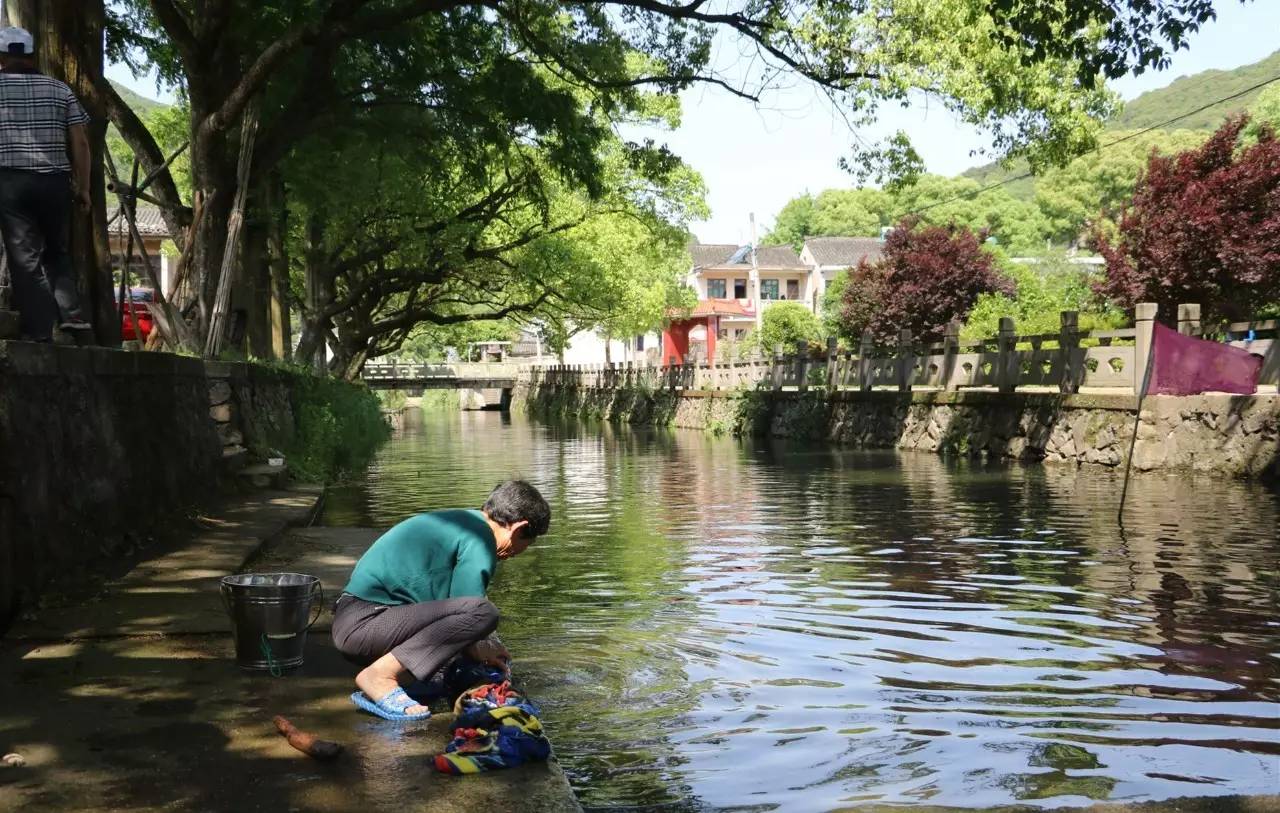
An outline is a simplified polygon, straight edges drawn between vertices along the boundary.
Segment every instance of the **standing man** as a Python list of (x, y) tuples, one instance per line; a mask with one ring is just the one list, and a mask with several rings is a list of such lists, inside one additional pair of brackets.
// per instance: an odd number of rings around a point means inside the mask
[(91, 327), (82, 314), (68, 246), (72, 195), (80, 208), (89, 209), (90, 151), (87, 129), (89, 118), (67, 84), (37, 73), (32, 35), (21, 27), (0, 28), (0, 228), (7, 257), (15, 308), (19, 311), (23, 339), (42, 342), (52, 341), (55, 324), (66, 330), (87, 330)]

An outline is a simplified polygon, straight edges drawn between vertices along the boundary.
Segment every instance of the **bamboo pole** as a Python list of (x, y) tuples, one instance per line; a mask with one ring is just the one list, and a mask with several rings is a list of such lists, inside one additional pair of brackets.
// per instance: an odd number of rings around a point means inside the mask
[(246, 108), (241, 129), (241, 144), (237, 170), (237, 189), (228, 223), (228, 228), (214, 305), (210, 318), (204, 353), (207, 358), (214, 358), (221, 352), (225, 336), (237, 250), (244, 219), (244, 212), (249, 186), (252, 157), (258, 122), (258, 101), (255, 97)]

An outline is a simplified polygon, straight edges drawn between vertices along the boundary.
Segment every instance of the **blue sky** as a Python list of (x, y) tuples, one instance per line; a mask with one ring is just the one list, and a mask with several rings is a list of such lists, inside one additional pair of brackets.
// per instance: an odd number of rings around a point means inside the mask
[[(677, 132), (655, 134), (705, 177), (711, 213), (709, 220), (691, 226), (702, 242), (746, 243), (750, 238), (749, 215), (754, 211), (763, 235), (781, 206), (799, 194), (852, 185), (852, 179), (837, 167), (838, 157), (847, 154), (852, 139), (846, 125), (834, 115), (829, 103), (809, 88), (799, 84), (772, 95), (765, 106), (757, 107), (718, 88), (705, 85), (683, 93), (683, 120)], [(1169, 70), (1118, 81), (1112, 85), (1125, 99), (1172, 82), (1177, 77), (1213, 68), (1230, 69), (1262, 59), (1280, 47), (1280, 1), (1258, 0), (1245, 4), (1221, 0), (1218, 19), (1192, 38), (1189, 50), (1177, 53)], [(970, 154), (987, 145), (975, 132), (935, 106), (917, 104), (906, 110), (885, 108), (878, 126), (862, 135), (871, 141), (902, 128), (909, 134), (931, 172), (952, 176), (987, 159)], [(150, 97), (159, 96), (152, 81), (134, 79), (123, 66), (110, 66), (108, 76)], [(717, 54), (726, 64), (734, 54)]]

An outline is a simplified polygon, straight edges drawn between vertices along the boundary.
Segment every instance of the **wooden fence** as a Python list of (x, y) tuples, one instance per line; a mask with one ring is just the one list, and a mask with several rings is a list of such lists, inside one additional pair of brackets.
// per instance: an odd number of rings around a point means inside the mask
[[(520, 378), (530, 383), (607, 389), (728, 390), (751, 387), (778, 390), (938, 390), (987, 389), (1003, 392), (1034, 389), (1073, 393), (1086, 389), (1133, 393), (1141, 387), (1157, 314), (1156, 304), (1138, 304), (1133, 329), (1079, 332), (1077, 312), (1062, 312), (1059, 333), (1017, 336), (1013, 318), (1001, 318), (998, 336), (981, 340), (960, 340), (958, 323), (951, 323), (942, 342), (922, 344), (904, 329), (894, 346), (879, 346), (865, 333), (857, 350), (840, 350), (831, 338), (824, 354), (815, 354), (803, 343), (790, 354), (779, 344), (771, 356), (716, 363), (699, 360), (663, 367), (631, 364), (560, 365), (521, 368)], [(1280, 343), (1277, 339), (1277, 320), (1233, 323), (1224, 328), (1226, 342), (1264, 357), (1261, 385), (1280, 386)], [(1201, 336), (1200, 305), (1181, 305), (1178, 309), (1178, 330), (1185, 335)]]

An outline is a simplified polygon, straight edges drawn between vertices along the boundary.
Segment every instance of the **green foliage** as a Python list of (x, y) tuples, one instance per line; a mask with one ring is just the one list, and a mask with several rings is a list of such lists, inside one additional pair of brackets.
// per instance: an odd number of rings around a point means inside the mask
[(331, 378), (323, 378), (303, 373), (293, 373), (290, 391), (295, 418), (295, 436), (283, 450), (292, 471), (302, 479), (329, 482), (357, 470), (369, 462), (380, 445), (389, 437), (390, 428), (384, 417), (379, 399), (366, 387)]
[(1049, 230), (1048, 222), (1034, 204), (1015, 199), (1005, 190), (999, 188), (976, 194), (980, 184), (968, 178), (947, 178), (935, 175), (922, 175), (909, 184), (900, 184), (889, 190), (864, 188), (826, 190), (815, 197), (806, 194), (787, 203), (779, 214), (774, 227), (763, 242), (777, 244), (788, 243), (799, 250), (805, 236), (878, 237), (882, 228), (911, 213), (919, 212), (923, 222), (941, 225), (955, 225), (990, 234), (999, 244), (1019, 253), (1041, 250)]
[(1130, 139), (1101, 151), (1091, 152), (1074, 159), (1066, 166), (1049, 171), (1037, 180), (1035, 201), (1047, 221), (1048, 235), (1054, 242), (1072, 244), (1097, 221), (1114, 218), (1132, 194), (1140, 174), (1152, 153), (1174, 154), (1202, 144), (1207, 133), (1189, 130), (1157, 131), (1146, 133), (1114, 133), (1115, 137)]
[(1276, 83), (1265, 88), (1250, 107), (1248, 112), (1250, 119), (1245, 129), (1242, 140), (1243, 145), (1249, 145), (1257, 143), (1264, 128), (1269, 127), (1280, 133), (1280, 83)]
[(448, 325), (436, 325), (426, 324), (419, 326), (395, 353), (397, 358), (423, 362), (444, 360), (447, 348), (453, 348), (464, 355), (468, 344), (487, 341), (513, 341), (518, 334), (518, 325), (509, 320), (491, 320), (462, 322)]
[(1013, 317), (1017, 333), (1024, 335), (1059, 333), (1061, 322), (1060, 313), (1065, 310), (1079, 311), (1079, 330), (1117, 329), (1127, 321), (1123, 312), (1097, 302), (1092, 287), (1102, 273), (1089, 267), (1070, 264), (1065, 254), (1059, 252), (1035, 258), (1039, 261), (1033, 264), (1001, 262), (1001, 270), (1012, 282), (1015, 289), (1013, 296), (998, 292), (981, 294), (961, 329), (961, 337), (968, 339), (990, 338), (998, 334), (1000, 317)]
[[(189, 110), (184, 104), (168, 105), (144, 99), (117, 85), (117, 89), (129, 94), (126, 100), (135, 99), (140, 101), (136, 107), (130, 100), (130, 105), (138, 115), (166, 158), (180, 148), (189, 136)], [(134, 153), (113, 125), (107, 131), (106, 146), (122, 179), (127, 181), (130, 176)], [(184, 201), (190, 203), (192, 190), (190, 153), (188, 149), (170, 164), (170, 172)], [(140, 180), (145, 176), (145, 172), (140, 172)]]
[(823, 337), (822, 325), (817, 318), (810, 310), (799, 302), (774, 302), (766, 308), (763, 315), (759, 341), (766, 354), (771, 354), (778, 344), (782, 344), (786, 353), (793, 352), (798, 342), (817, 342)]
[(408, 396), (404, 390), (374, 390), (374, 394), (377, 398), (383, 410), (393, 411), (401, 409), (407, 404)]
[(849, 283), (850, 273), (847, 269), (836, 273), (826, 286), (821, 303), (821, 321), (822, 333), (827, 336), (835, 336), (847, 339), (842, 333), (842, 326), (840, 316), (844, 300), (846, 287)]

